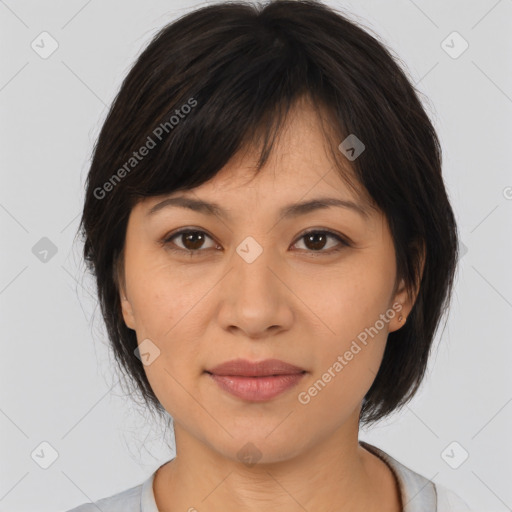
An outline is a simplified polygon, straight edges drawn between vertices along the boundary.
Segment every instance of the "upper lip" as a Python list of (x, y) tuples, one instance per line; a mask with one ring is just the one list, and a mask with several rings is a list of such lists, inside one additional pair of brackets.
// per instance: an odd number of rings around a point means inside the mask
[(251, 377), (294, 374), (303, 373), (307, 370), (277, 359), (268, 359), (257, 362), (253, 362), (243, 359), (234, 359), (220, 364), (206, 371), (215, 375), (228, 376), (244, 376)]

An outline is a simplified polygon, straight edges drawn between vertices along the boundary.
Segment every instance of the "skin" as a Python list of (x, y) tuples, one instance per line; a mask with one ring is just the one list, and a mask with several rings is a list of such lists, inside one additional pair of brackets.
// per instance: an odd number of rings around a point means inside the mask
[[(174, 420), (177, 457), (157, 470), (153, 486), (156, 502), (160, 512), (183, 511), (337, 511), (397, 512), (402, 509), (396, 480), (389, 466), (358, 444), (358, 420), (362, 400), (372, 383), (382, 360), (388, 333), (400, 328), (411, 310), (404, 283), (396, 283), (395, 249), (386, 219), (377, 209), (369, 209), (367, 218), (350, 209), (331, 207), (286, 220), (278, 218), (277, 211), (283, 205), (324, 196), (348, 199), (368, 206), (368, 197), (349, 188), (337, 173), (326, 151), (325, 138), (314, 110), (305, 102), (291, 112), (269, 161), (256, 178), (252, 176), (257, 154), (248, 150), (235, 156), (211, 181), (191, 191), (172, 194), (215, 201), (230, 212), (232, 220), (179, 208), (165, 208), (150, 216), (146, 213), (164, 197), (148, 197), (133, 208), (128, 223), (120, 290), (124, 322), (137, 333), (138, 343), (150, 338), (161, 354), (144, 370), (157, 397)], [(224, 392), (204, 371), (237, 356), (254, 361), (275, 357), (308, 370), (299, 385), (266, 402), (248, 402)], [(401, 304), (402, 322), (397, 315), (307, 404), (299, 403), (298, 394), (309, 389), (350, 346), (352, 341), (396, 303)], [(179, 228), (192, 228), (206, 232), (202, 245), (180, 236), (173, 239), (175, 248), (197, 248), (195, 256), (171, 252), (172, 242), (163, 247), (158, 241)], [(328, 255), (340, 242), (330, 237), (315, 245), (302, 235), (312, 227), (348, 236), (354, 243)], [(235, 251), (247, 236), (253, 237), (264, 251), (250, 264)], [(236, 454), (250, 441), (262, 455), (255, 465), (244, 464)]]

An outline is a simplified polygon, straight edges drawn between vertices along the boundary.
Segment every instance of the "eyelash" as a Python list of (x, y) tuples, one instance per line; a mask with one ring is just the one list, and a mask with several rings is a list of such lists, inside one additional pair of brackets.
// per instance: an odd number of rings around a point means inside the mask
[[(297, 238), (297, 241), (293, 245), (306, 236), (313, 234), (322, 234), (334, 238), (340, 242), (340, 246), (336, 248), (332, 248), (326, 251), (322, 250), (317, 251), (305, 250), (315, 256), (322, 255), (331, 255), (340, 251), (344, 248), (353, 246), (352, 244), (341, 236), (331, 231), (327, 230), (314, 229), (303, 233)], [(164, 246), (169, 246), (168, 249), (173, 252), (178, 253), (184, 253), (191, 256), (195, 256), (202, 252), (205, 252), (205, 249), (189, 250), (187, 249), (171, 247), (170, 244), (176, 245), (171, 240), (178, 237), (181, 235), (192, 233), (198, 233), (203, 234), (213, 240), (214, 239), (203, 230), (186, 228), (165, 236), (160, 243)]]

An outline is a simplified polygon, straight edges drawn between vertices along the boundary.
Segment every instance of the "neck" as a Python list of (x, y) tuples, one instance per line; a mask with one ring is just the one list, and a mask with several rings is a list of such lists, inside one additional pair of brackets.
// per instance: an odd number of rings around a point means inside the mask
[(385, 463), (358, 444), (358, 428), (352, 429), (342, 426), (322, 443), (307, 451), (301, 451), (297, 455), (270, 463), (248, 465), (235, 458), (228, 458), (214, 451), (176, 424), (175, 428), (176, 448), (176, 457), (157, 471), (153, 485), (156, 503), (160, 512), (171, 512), (178, 510), (238, 512), (242, 510), (249, 512), (273, 511), (277, 509), (283, 512), (303, 512), (307, 510), (322, 510), (328, 512), (349, 512), (364, 511), (400, 512), (400, 496), (394, 475)]

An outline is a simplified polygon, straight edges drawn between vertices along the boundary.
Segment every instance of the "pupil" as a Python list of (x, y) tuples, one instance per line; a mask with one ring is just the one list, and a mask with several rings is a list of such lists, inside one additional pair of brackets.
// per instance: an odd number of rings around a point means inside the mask
[(317, 243), (313, 242), (313, 247), (311, 248), (318, 249), (322, 249), (325, 244), (325, 234), (321, 233), (313, 233), (315, 234), (310, 234), (306, 236), (306, 241), (312, 240), (314, 241), (315, 239), (322, 238), (324, 239), (323, 242), (318, 243), (318, 240)]
[[(187, 243), (183, 244), (190, 250), (196, 250), (200, 248), (203, 241), (201, 238), (202, 238), (202, 234), (198, 232), (192, 232), (184, 235), (186, 241), (191, 242), (189, 241), (193, 242), (191, 247), (187, 245)], [(198, 236), (199, 240), (194, 243), (193, 238)]]

